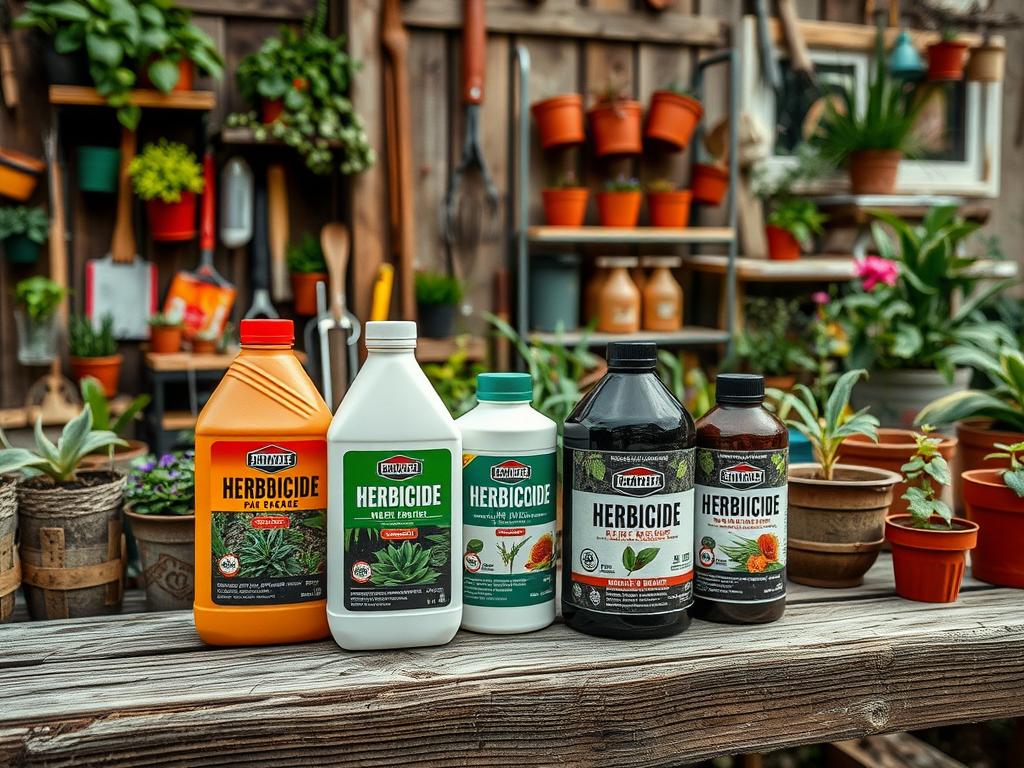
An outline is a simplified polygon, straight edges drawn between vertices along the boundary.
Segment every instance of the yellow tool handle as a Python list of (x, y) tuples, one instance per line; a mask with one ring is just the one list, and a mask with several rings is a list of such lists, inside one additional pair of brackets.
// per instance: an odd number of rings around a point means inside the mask
[(389, 315), (394, 275), (394, 267), (390, 264), (381, 264), (374, 286), (370, 320), (375, 321), (387, 320)]

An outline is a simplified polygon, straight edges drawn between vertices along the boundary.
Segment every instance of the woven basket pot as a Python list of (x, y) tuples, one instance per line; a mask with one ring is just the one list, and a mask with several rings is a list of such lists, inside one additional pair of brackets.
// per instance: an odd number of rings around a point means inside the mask
[(11, 620), (13, 616), (15, 604), (15, 593), (21, 582), (21, 569), (16, 544), (17, 518), (17, 506), (16, 483), (8, 478), (0, 477), (0, 623)]

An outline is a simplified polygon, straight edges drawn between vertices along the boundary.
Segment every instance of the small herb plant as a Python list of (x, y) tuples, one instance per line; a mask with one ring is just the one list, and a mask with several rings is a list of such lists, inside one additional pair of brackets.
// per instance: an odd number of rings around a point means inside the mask
[(193, 514), (195, 505), (195, 471), (194, 452), (186, 451), (157, 457), (152, 455), (134, 460), (126, 483), (125, 497), (133, 512), (146, 515), (185, 516)]
[(621, 112), (621, 103), (631, 101), (632, 98), (627, 85), (616, 85), (610, 83), (594, 92), (594, 106), (609, 106), (613, 108), (616, 114), (620, 118), (625, 115)]
[(68, 343), (70, 355), (77, 358), (97, 358), (113, 356), (117, 351), (117, 344), (113, 334), (113, 316), (107, 315), (102, 318), (99, 329), (95, 328), (90, 320), (84, 316), (70, 316), (68, 323)]
[(986, 460), (995, 458), (1008, 459), (1011, 467), (998, 471), (1007, 487), (1019, 497), (1024, 498), (1024, 456), (1017, 456), (1024, 453), (1024, 441), (1010, 445), (1002, 444), (993, 444), (1001, 451), (986, 455)]
[(415, 292), (417, 304), (428, 306), (457, 306), (462, 299), (464, 287), (461, 281), (454, 277), (440, 272), (425, 272), (415, 273)]
[(0, 207), (0, 240), (4, 240), (17, 235), (23, 235), (33, 242), (41, 245), (48, 239), (49, 229), (49, 221), (43, 208), (39, 206), (32, 207), (24, 206)]
[(853, 435), (864, 435), (877, 442), (878, 419), (867, 413), (867, 407), (844, 419), (843, 414), (848, 405), (852, 389), (857, 380), (868, 375), (864, 369), (848, 371), (840, 377), (826, 400), (823, 412), (819, 411), (817, 400), (811, 390), (803, 384), (797, 384), (790, 393), (772, 392), (772, 396), (795, 411), (799, 419), (787, 419), (785, 423), (801, 432), (811, 443), (816, 461), (821, 465), (822, 479), (832, 481), (842, 441)]
[(697, 95), (694, 89), (685, 85), (678, 81), (673, 81), (660, 88), (660, 90), (678, 95), (697, 99)]
[(623, 174), (614, 179), (610, 179), (605, 182), (604, 186), (605, 192), (636, 192), (641, 190), (641, 186), (639, 180), (634, 177), (628, 177)]
[[(938, 492), (932, 482), (948, 486), (951, 482), (951, 473), (947, 463), (939, 451), (940, 439), (927, 436), (934, 428), (925, 425), (920, 434), (915, 434), (916, 450), (910, 461), (900, 467), (909, 488), (901, 498), (908, 502), (908, 510), (912, 517), (912, 526), (916, 528), (937, 529), (952, 529), (952, 509), (938, 497)], [(932, 521), (935, 516), (944, 522), (939, 524)]]
[(582, 188), (579, 180), (574, 172), (570, 170), (559, 177), (547, 188), (552, 189), (571, 189)]
[(151, 316), (148, 320), (148, 325), (151, 327), (161, 327), (174, 328), (183, 327), (183, 321), (179, 318), (172, 318), (162, 313), (158, 313)]
[(63, 287), (48, 278), (40, 276), (35, 276), (18, 282), (12, 292), (17, 307), (24, 312), (34, 322), (39, 323), (47, 320), (52, 317), (66, 296), (70, 293), (69, 289)]
[(798, 304), (795, 300), (790, 302), (780, 298), (752, 297), (746, 302), (744, 327), (736, 336), (731, 354), (723, 362), (723, 370), (757, 371), (774, 376), (783, 376), (804, 371), (814, 371), (818, 365), (808, 351), (808, 345), (803, 337), (794, 330), (797, 326)]
[(813, 234), (824, 234), (823, 223), (828, 220), (828, 216), (820, 212), (816, 203), (810, 200), (793, 198), (780, 201), (766, 218), (766, 224), (786, 230), (804, 247), (810, 246)]
[(286, 257), (289, 270), (293, 273), (303, 274), (320, 273), (326, 272), (326, 265), (321, 245), (319, 239), (309, 232), (304, 232), (298, 244), (288, 244), (286, 251)]
[(528, 542), (533, 537), (528, 537), (508, 547), (504, 541), (498, 543), (496, 546), (498, 553), (502, 560), (503, 565), (508, 566), (510, 575), (513, 571), (514, 563), (515, 558), (521, 550)]
[(250, 529), (246, 531), (244, 540), (239, 553), (240, 568), (239, 575), (244, 578), (256, 578), (265, 577), (274, 578), (295, 576), (301, 573), (302, 565), (300, 561), (302, 534), (297, 529)]
[(669, 180), (665, 179), (660, 179), (649, 182), (646, 186), (647, 193), (671, 193), (677, 191), (677, 185)]
[(80, 390), (83, 400), (91, 409), (93, 421), (93, 428), (99, 430), (110, 430), (121, 438), (129, 426), (136, 417), (151, 401), (151, 396), (147, 394), (138, 395), (112, 424), (108, 400), (100, 383), (94, 377), (88, 376), (80, 381)]
[(204, 188), (203, 170), (195, 155), (183, 144), (162, 138), (157, 144), (147, 143), (140, 154), (131, 160), (128, 169), (135, 193), (144, 201), (159, 199), (166, 203), (179, 203), (183, 192), (201, 193)]

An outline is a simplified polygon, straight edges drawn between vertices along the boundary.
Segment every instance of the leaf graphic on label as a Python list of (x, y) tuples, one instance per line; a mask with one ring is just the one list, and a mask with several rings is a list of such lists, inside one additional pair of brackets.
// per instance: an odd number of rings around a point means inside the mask
[(772, 462), (780, 473), (785, 473), (785, 457), (781, 454), (773, 454), (771, 458)]
[(645, 548), (638, 553), (636, 557), (636, 562), (634, 570), (638, 570), (651, 563), (655, 558), (660, 550), (657, 548)]
[(600, 481), (604, 479), (606, 472), (606, 466), (602, 460), (598, 458), (592, 458), (587, 463), (587, 470), (591, 476)]
[(482, 551), (484, 545), (482, 541), (478, 539), (472, 539), (466, 544), (467, 553), (471, 553), (476, 554)]
[(631, 573), (636, 568), (636, 555), (631, 546), (627, 546), (623, 553), (622, 561), (625, 568)]
[(714, 469), (714, 461), (710, 451), (700, 451), (700, 457), (699, 459), (701, 468), (704, 473), (709, 475), (713, 473)]
[(684, 478), (686, 474), (687, 468), (685, 461), (680, 461), (676, 473), (676, 478)]

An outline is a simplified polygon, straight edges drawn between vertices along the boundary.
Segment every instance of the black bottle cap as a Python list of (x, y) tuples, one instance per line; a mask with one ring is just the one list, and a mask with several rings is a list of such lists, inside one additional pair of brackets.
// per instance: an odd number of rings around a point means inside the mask
[(657, 345), (653, 342), (611, 342), (607, 348), (607, 361), (610, 368), (653, 369), (657, 362)]
[(731, 373), (716, 375), (716, 401), (722, 403), (747, 404), (758, 404), (764, 401), (765, 396), (764, 377), (758, 374), (748, 374)]

